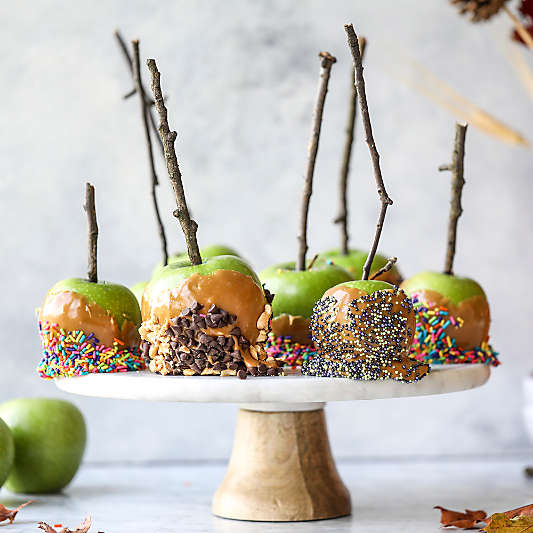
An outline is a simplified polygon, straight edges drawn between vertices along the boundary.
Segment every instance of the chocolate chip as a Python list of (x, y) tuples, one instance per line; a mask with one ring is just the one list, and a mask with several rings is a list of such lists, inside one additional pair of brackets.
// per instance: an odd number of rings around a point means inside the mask
[(213, 367), (214, 370), (219, 371), (226, 369), (226, 365), (220, 362), (218, 362), (214, 364)]
[(214, 304), (213, 304), (208, 308), (208, 312), (211, 313), (215, 313), (219, 312), (219, 308)]
[(218, 325), (221, 322), (222, 318), (222, 314), (218, 313), (213, 313), (215, 314), (211, 314), (210, 317), (212, 321), (213, 322)]
[(225, 349), (229, 351), (234, 349), (234, 340), (230, 337), (226, 337), (225, 345)]
[(251, 375), (253, 376), (257, 376), (258, 374), (258, 372), (257, 367), (250, 367), (248, 370)]
[(225, 363), (227, 363), (232, 362), (232, 358), (231, 355), (227, 354), (226, 353), (223, 357), (222, 361)]
[(178, 326), (171, 326), (170, 329), (172, 333), (172, 336), (175, 337), (179, 336), (182, 333), (183, 329), (180, 325), (176, 325)]
[(194, 302), (194, 303), (191, 307), (191, 308), (193, 311), (193, 312), (197, 313), (204, 307), (198, 302)]
[(258, 371), (260, 375), (265, 375), (267, 371), (267, 366), (261, 363), (258, 367)]
[(226, 342), (226, 337), (224, 336), (218, 336), (216, 339), (218, 344), (221, 346), (225, 346)]
[(268, 376), (276, 376), (278, 373), (277, 369), (275, 368), (268, 368), (267, 373)]
[(228, 363), (228, 368), (232, 370), (236, 370), (240, 367), (239, 366), (237, 363), (233, 362), (229, 364)]
[(237, 373), (237, 377), (242, 380), (247, 378), (247, 374), (246, 370), (242, 369), (240, 369)]
[(180, 317), (175, 317), (170, 320), (171, 324), (176, 325), (178, 324), (180, 319), (178, 318)]
[(191, 370), (195, 371), (195, 373), (199, 374), (201, 373), (201, 369), (195, 364), (192, 364), (190, 367)]
[(229, 324), (233, 324), (237, 319), (236, 315), (234, 315), (230, 314), (228, 318), (229, 318), (228, 323)]
[(230, 334), (235, 336), (240, 337), (241, 335), (241, 331), (239, 327), (234, 327), (230, 332)]
[(238, 362), (243, 360), (241, 353), (238, 351), (233, 351), (232, 353), (231, 351), (231, 356), (233, 359), (233, 360)]

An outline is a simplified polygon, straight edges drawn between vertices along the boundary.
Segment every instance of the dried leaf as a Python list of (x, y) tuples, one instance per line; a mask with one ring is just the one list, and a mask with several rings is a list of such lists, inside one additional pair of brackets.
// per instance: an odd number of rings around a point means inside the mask
[(48, 524), (41, 522), (38, 525), (39, 528), (43, 530), (47, 533), (87, 533), (91, 526), (91, 519), (88, 515), (81, 524), (76, 527), (78, 528), (71, 530), (68, 528), (64, 528), (58, 531), (52, 527)]
[(436, 506), (433, 508), (441, 510), (441, 523), (443, 527), (454, 527), (464, 529), (470, 529), (475, 527), (479, 522), (483, 522), (487, 516), (486, 512), (481, 510), (474, 511), (466, 509), (464, 513), (446, 509), (440, 506)]
[(7, 520), (12, 524), (18, 512), (24, 507), (28, 505), (34, 501), (30, 500), (20, 505), (15, 509), (11, 510), (6, 508), (4, 505), (0, 504), (0, 522)]
[(491, 516), (490, 523), (483, 531), (487, 533), (529, 533), (533, 532), (533, 516), (529, 515), (525, 515), (514, 518), (508, 518), (504, 513), (498, 513)]
[[(511, 519), (518, 517), (525, 516), (529, 516), (527, 517), (533, 516), (533, 504), (528, 505), (524, 506), (511, 510), (501, 513), (496, 514), (503, 514), (506, 518)], [(494, 515), (493, 515), (486, 520), (488, 526), (490, 524)]]

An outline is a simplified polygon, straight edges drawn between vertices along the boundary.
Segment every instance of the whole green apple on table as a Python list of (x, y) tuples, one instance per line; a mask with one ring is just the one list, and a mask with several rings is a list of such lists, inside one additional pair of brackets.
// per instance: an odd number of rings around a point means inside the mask
[(14, 440), (11, 431), (5, 422), (0, 416), (0, 488), (4, 483), (13, 465), (14, 459)]
[[(70, 402), (57, 399), (35, 398), (23, 398), (12, 400), (0, 405), (0, 416), (10, 428), (13, 442), (10, 448), (12, 457), (14, 444), (14, 461), (5, 485), (10, 492), (36, 494), (57, 492), (69, 484), (80, 466), (86, 443), (86, 428), (82, 413)], [(0, 451), (2, 451), (2, 438), (3, 428), (0, 422)], [(3, 459), (0, 454), (0, 466)]]

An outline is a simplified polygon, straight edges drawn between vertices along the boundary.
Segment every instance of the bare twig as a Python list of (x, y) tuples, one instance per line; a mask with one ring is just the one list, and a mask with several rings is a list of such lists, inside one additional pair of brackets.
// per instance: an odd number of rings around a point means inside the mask
[(370, 280), (373, 280), (385, 273), (389, 271), (394, 265), (397, 261), (397, 257), (391, 257), (384, 266), (374, 273), (370, 278)]
[(517, 32), (529, 49), (533, 51), (533, 38), (529, 32), (524, 26), (517, 16), (515, 15), (507, 5), (503, 5), (503, 9), (512, 21), (514, 25)]
[(307, 270), (311, 270), (319, 256), (319, 254), (315, 254), (311, 261), (310, 262), (307, 267)]
[(308, 149), (307, 167), (302, 199), (300, 220), (299, 249), (297, 261), (297, 269), (302, 271), (306, 269), (306, 254), (308, 249), (307, 240), (307, 232), (309, 204), (312, 193), (312, 184), (315, 165), (318, 149), (322, 119), (325, 101), (332, 65), (336, 62), (336, 58), (327, 52), (320, 52), (321, 63), (320, 78), (318, 94), (313, 115), (313, 119), (311, 137)]
[(357, 92), (362, 120), (372, 161), (377, 189), (381, 204), (381, 208), (378, 219), (373, 244), (364, 265), (362, 279), (367, 281), (373, 260), (378, 247), (380, 237), (382, 230), (387, 208), (393, 203), (386, 191), (381, 172), (378, 153), (373, 136), (366, 95), (361, 56), (357, 37), (352, 24), (344, 26), (352, 56), (356, 77), (355, 84)]
[[(351, 73), (351, 80), (350, 103), (346, 128), (346, 138), (340, 174), (340, 196), (339, 194), (340, 205), (339, 214), (334, 222), (341, 225), (341, 251), (345, 256), (349, 253), (348, 213), (348, 203), (347, 199), (348, 179), (354, 135), (357, 110), (357, 92), (355, 86), (355, 71), (352, 66)], [(366, 39), (362, 37), (359, 40), (361, 59), (363, 62), (366, 46)]]
[(133, 74), (139, 99), (146, 143), (151, 175), (151, 192), (152, 200), (160, 237), (163, 265), (168, 264), (168, 254), (166, 236), (157, 201), (156, 188), (159, 184), (155, 167), (149, 122), (148, 121), (148, 109), (145, 103), (146, 102), (140, 67), (139, 40), (132, 40), (134, 62), (133, 63), (134, 70)]
[(84, 210), (87, 212), (88, 232), (88, 280), (91, 282), (98, 283), (97, 268), (97, 251), (98, 229), (95, 205), (95, 193), (94, 186), (87, 182), (86, 185)]
[[(143, 89), (145, 100), (145, 104), (148, 109), (148, 119), (157, 139), (162, 155), (164, 156), (164, 148), (161, 140), (158, 134), (158, 128), (151, 108), (154, 103), (148, 96), (146, 90)], [(126, 63), (132, 76), (134, 75), (134, 70), (133, 59), (130, 54), (125, 41), (118, 29), (116, 29), (114, 33), (118, 44), (121, 50)], [(137, 92), (136, 87), (124, 96), (124, 98), (128, 98)]]
[(452, 172), (452, 179), (450, 209), (449, 218), (446, 255), (445, 262), (444, 273), (453, 275), (453, 265), (456, 248), (457, 228), (458, 220), (462, 213), (461, 197), (463, 187), (465, 183), (464, 173), (465, 138), (468, 125), (456, 123), (456, 127), (454, 147), (452, 155), (452, 163), (449, 165), (441, 165), (438, 170), (448, 170)]
[(152, 77), (152, 82), (151, 86), (155, 102), (155, 106), (160, 120), (159, 132), (163, 144), (168, 173), (175, 193), (177, 208), (173, 213), (179, 221), (185, 237), (189, 259), (193, 265), (201, 264), (202, 260), (199, 249), (196, 235), (198, 226), (196, 222), (190, 218), (183, 187), (182, 178), (178, 163), (174, 145), (177, 135), (175, 131), (171, 131), (169, 127), (166, 107), (163, 98), (160, 82), (160, 74), (154, 59), (148, 59), (147, 64)]

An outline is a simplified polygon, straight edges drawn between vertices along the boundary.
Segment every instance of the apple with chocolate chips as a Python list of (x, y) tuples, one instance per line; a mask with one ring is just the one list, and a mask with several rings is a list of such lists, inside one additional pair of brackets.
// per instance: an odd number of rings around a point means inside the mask
[(269, 333), (272, 310), (270, 295), (263, 288), (256, 274), (244, 260), (235, 256), (225, 255), (210, 258), (195, 266), (188, 259), (172, 263), (160, 269), (144, 290), (141, 307), (143, 320), (140, 330), (142, 352), (152, 372), (168, 375), (217, 375), (224, 376), (235, 375), (242, 379), (249, 375), (278, 375), (276, 360), (267, 357), (263, 346)]
[(302, 374), (325, 377), (343, 377), (360, 380), (391, 379), (408, 382), (419, 381), (429, 372), (429, 365), (421, 363), (409, 357), (409, 350), (415, 330), (415, 320), (412, 302), (404, 291), (386, 282), (374, 280), (359, 280), (342, 283), (327, 290), (314, 308), (310, 325), (313, 339), (317, 348), (317, 355), (311, 360), (305, 361), (302, 367)]
[[(353, 279), (362, 279), (363, 267), (369, 253), (361, 250), (350, 249), (346, 255), (340, 250), (336, 249), (320, 254), (323, 259), (329, 259), (338, 265), (344, 268), (349, 272)], [(399, 285), (403, 279), (399, 271), (395, 265), (390, 269), (373, 278), (375, 273), (387, 264), (387, 258), (380, 254), (376, 254), (373, 260), (369, 278), (388, 282), (394, 285)]]
[(319, 300), (326, 290), (335, 285), (352, 279), (351, 275), (342, 267), (320, 259), (306, 270), (296, 270), (294, 262), (281, 263), (267, 268), (260, 272), (259, 277), (269, 291), (275, 295), (272, 304), (273, 311), (272, 330), (274, 337), (289, 337), (295, 342), (308, 345), (312, 344), (309, 328), (309, 322), (315, 303)]

